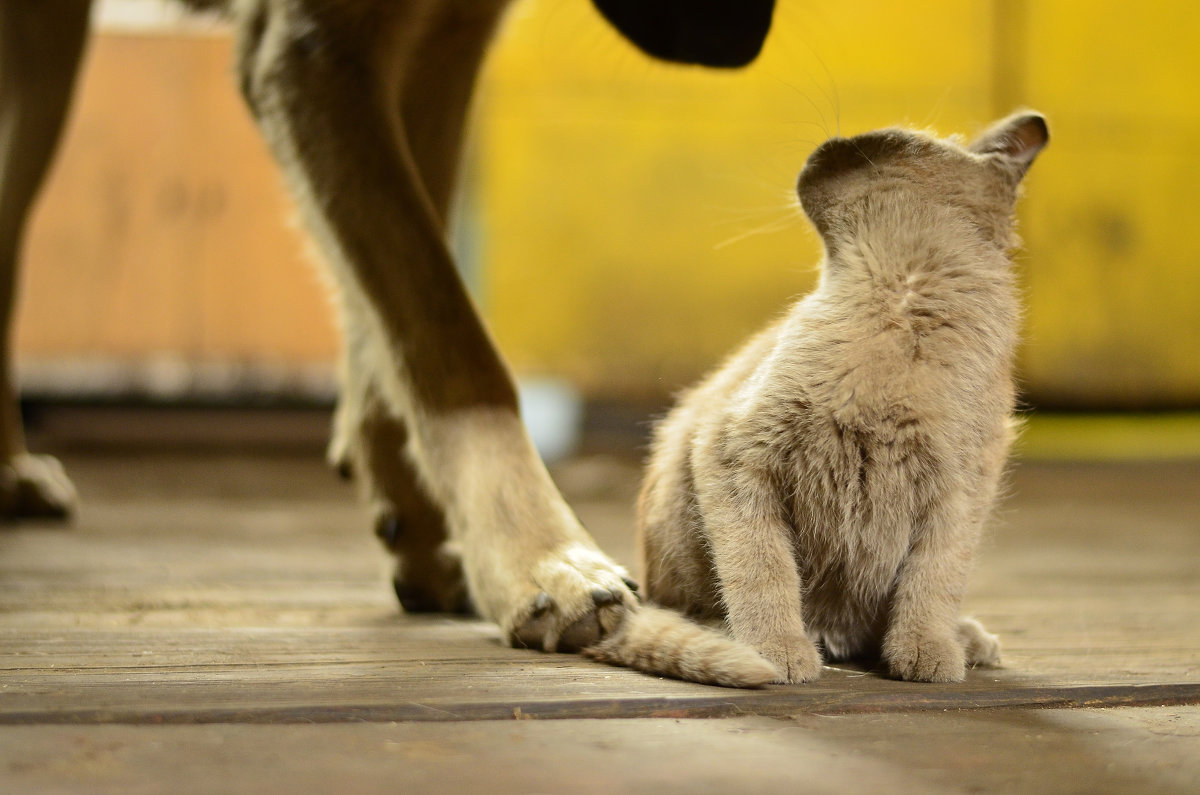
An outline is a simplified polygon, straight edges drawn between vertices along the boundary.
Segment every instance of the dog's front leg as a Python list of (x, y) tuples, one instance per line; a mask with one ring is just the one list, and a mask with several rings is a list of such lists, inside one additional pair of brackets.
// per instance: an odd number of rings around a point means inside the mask
[(378, 341), (366, 321), (371, 308), (356, 303), (344, 289), (340, 294), (343, 353), (340, 396), (334, 424), (334, 434), (330, 452), (331, 462), (353, 476), (372, 511), (376, 535), (397, 558), (393, 582), (397, 597), (406, 612), (471, 612), (458, 545), (449, 539), (445, 512), (424, 486), (410, 451), (410, 433), (388, 402), (381, 385), (387, 379), (379, 364), (388, 360), (386, 352), (377, 350)]
[(90, 0), (45, 0), (41, 2), (0, 2), (0, 515), (12, 518), (30, 516), (65, 516), (75, 508), (75, 490), (55, 458), (34, 455), (27, 453), (16, 393), (11, 378), (9, 334), (21, 244), (28, 213), (55, 150), (61, 132), (86, 37)]
[[(458, 543), (472, 600), (483, 615), (499, 623), (512, 640), (551, 649), (587, 644), (619, 619), (620, 603), (631, 598), (622, 570), (598, 550), (557, 492), (518, 418), (515, 390), (458, 277), (443, 239), (442, 221), (415, 162), (401, 115), (404, 71), (435, 3), (270, 0), (241, 4), (241, 78), (249, 103), (286, 175), (339, 286), (358, 308), (375, 357), (379, 397), (408, 430), (407, 454), (423, 488), (442, 510), (453, 541)], [(497, 14), (499, 3), (463, 3), (464, 14)]]
[[(398, 556), (395, 590), (406, 611), (461, 611), (469, 609), (458, 546), (449, 540), (443, 511), (427, 493), (406, 451), (410, 433), (382, 397), (380, 363), (388, 358), (373, 350), (376, 340), (353, 296), (342, 290), (339, 297), (343, 343), (340, 372), (341, 387), (328, 458), (334, 468), (357, 481), (372, 507), (377, 535)], [(474, 8), (461, 2), (426, 3), (406, 35), (408, 44), (399, 82), (399, 115), (404, 139), (435, 213), (445, 229), (450, 217), (468, 107), (478, 68), (493, 31), (495, 15), (501, 4), (484, 5), (472, 0)]]

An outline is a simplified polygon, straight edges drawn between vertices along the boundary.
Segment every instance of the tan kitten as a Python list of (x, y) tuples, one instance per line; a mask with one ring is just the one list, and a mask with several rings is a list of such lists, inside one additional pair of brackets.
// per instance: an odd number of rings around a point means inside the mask
[[(1049, 138), (1044, 120), (1037, 113), (1020, 113), (1000, 122), (968, 146), (896, 128), (826, 142), (811, 155), (798, 180), (800, 203), (822, 237), (826, 252), (818, 288), (683, 397), (658, 430), (639, 507), (647, 594), (652, 601), (702, 620), (722, 620), (734, 639), (751, 646), (777, 669), (776, 682), (804, 682), (820, 675), (823, 648), (827, 658), (879, 655), (890, 674), (909, 681), (962, 681), (967, 664), (998, 662), (998, 640), (958, 612), (983, 522), (993, 503), (1011, 438), (1014, 401), (1013, 362), (1020, 311), (1008, 252), (1014, 243), (1013, 212), (1022, 176)], [(593, 656), (646, 668), (645, 660), (621, 653), (620, 633)]]

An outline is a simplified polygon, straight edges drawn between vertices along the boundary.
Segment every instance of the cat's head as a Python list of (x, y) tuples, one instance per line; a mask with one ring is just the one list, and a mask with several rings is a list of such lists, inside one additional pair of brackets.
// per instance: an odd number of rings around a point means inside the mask
[(1001, 247), (1008, 247), (1012, 233), (1012, 214), (1021, 180), (1049, 137), (1044, 116), (1027, 110), (1002, 119), (965, 147), (954, 139), (938, 139), (928, 134), (900, 129), (886, 129), (852, 137), (829, 139), (812, 153), (799, 177), (798, 194), (803, 208), (832, 252), (844, 236), (856, 234), (860, 226), (870, 220), (871, 209), (889, 205), (899, 214), (930, 203), (960, 209), (983, 236)]

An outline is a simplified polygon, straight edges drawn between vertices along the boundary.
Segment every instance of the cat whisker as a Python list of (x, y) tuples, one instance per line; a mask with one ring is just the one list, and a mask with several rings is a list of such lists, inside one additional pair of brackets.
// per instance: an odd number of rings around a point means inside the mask
[(770, 221), (757, 227), (746, 230), (714, 245), (714, 250), (721, 250), (755, 236), (774, 233), (793, 227), (798, 223), (799, 218), (793, 215), (788, 217)]

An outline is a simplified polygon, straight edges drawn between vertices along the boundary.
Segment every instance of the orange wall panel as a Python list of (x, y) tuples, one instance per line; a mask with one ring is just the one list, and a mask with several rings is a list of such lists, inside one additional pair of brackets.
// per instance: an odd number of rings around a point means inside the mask
[(97, 35), (92, 41), (68, 134), (27, 236), (17, 342), (21, 358), (29, 362), (96, 357), (124, 362), (165, 355), (198, 362), (265, 363), (284, 366), (328, 363), (337, 352), (330, 307), (293, 225), (286, 222), (292, 213), (280, 177), (235, 90), (231, 76), (231, 41), (224, 35)]

